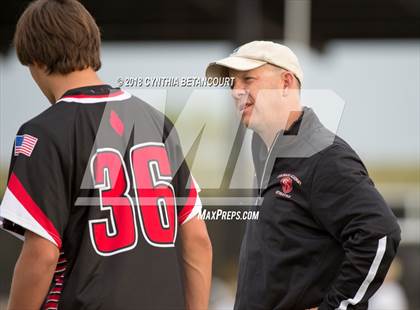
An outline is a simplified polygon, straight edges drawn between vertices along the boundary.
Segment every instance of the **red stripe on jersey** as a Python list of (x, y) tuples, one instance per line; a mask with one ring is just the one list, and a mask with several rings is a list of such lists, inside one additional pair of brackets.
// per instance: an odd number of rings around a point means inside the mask
[[(66, 268), (66, 264), (61, 264), (57, 263), (55, 274), (56, 273), (54, 277), (51, 288), (48, 295), (45, 300), (45, 302), (42, 309), (44, 310), (48, 310), (50, 308), (55, 308), (56, 309), (60, 300), (64, 282), (64, 271)], [(60, 253), (59, 262), (62, 261), (68, 262), (64, 256), (64, 253)], [(61, 275), (59, 274), (62, 273)]]
[(62, 287), (55, 287), (51, 290), (50, 295), (53, 294), (61, 294), (62, 290)]
[(111, 126), (118, 135), (123, 136), (125, 127), (124, 124), (118, 115), (115, 111), (111, 111), (110, 115), (109, 122)]
[(55, 272), (56, 273), (61, 273), (65, 271), (66, 269), (65, 265), (64, 267), (63, 267), (59, 269), (57, 268)]
[(47, 303), (46, 303), (43, 309), (48, 310), (53, 309), (57, 309), (58, 305), (58, 303), (56, 302), (49, 302)]
[(194, 183), (195, 183), (193, 179), (191, 179), (190, 183), (190, 187), (189, 196), (184, 206), (180, 212), (178, 216), (179, 220), (179, 223), (181, 223), (186, 219), (193, 209), (196, 203), (197, 197), (197, 190)]
[[(64, 258), (60, 259), (59, 258), (58, 264), (68, 263), (66, 262), (68, 261)], [(61, 252), (60, 255), (62, 254)]]
[(62, 277), (59, 275), (57, 275), (54, 279), (54, 280), (56, 284), (61, 284), (61, 286), (64, 282), (63, 277)]
[(50, 220), (39, 207), (28, 193), (16, 175), (12, 172), (8, 185), (9, 189), (22, 205), (31, 215), (50, 235), (56, 243), (59, 249), (61, 248), (62, 242), (59, 234), (54, 226)]
[(47, 303), (51, 302), (55, 302), (58, 303), (60, 298), (60, 296), (49, 295), (47, 298)]
[(106, 98), (115, 97), (123, 94), (124, 92), (121, 90), (118, 91), (114, 93), (105, 94), (99, 95), (91, 95), (85, 94), (75, 95), (71, 95), (65, 96), (59, 99), (72, 98)]

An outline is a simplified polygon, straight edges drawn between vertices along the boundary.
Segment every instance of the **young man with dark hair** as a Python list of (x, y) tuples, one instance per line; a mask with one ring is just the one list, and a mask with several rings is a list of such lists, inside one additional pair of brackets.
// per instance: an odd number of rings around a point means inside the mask
[(1, 227), (24, 239), (23, 247), (15, 268), (8, 309), (207, 309), (211, 276), (211, 245), (204, 222), (196, 217), (201, 207), (198, 189), (186, 165), (175, 130), (167, 118), (147, 104), (123, 90), (104, 84), (96, 73), (100, 66), (100, 33), (94, 19), (77, 0), (38, 0), (31, 3), (19, 19), (14, 40), (19, 60), (29, 68), (34, 80), (53, 106), (36, 117), (22, 125), (15, 140), (7, 187), (0, 209)]

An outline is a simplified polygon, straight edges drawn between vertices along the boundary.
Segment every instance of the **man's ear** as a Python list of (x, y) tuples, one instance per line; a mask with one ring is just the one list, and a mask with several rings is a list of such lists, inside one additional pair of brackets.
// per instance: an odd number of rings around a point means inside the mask
[(284, 74), (284, 79), (283, 77), (284, 83), (284, 88), (288, 88), (288, 89), (292, 87), (293, 83), (293, 74), (290, 72), (286, 71)]
[(34, 64), (29, 65), (32, 70), (36, 70), (37, 72), (42, 73), (48, 74), (47, 66), (44, 64), (36, 62), (32, 63)]

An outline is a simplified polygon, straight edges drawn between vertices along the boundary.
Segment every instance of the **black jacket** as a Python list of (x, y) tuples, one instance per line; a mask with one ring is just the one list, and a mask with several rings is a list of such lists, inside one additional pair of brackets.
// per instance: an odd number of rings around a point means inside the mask
[(235, 309), (268, 309), (301, 310), (318, 306), (320, 310), (329, 309), (367, 309), (367, 301), (380, 286), (395, 254), (400, 240), (400, 229), (392, 212), (374, 186), (361, 160), (346, 142), (333, 134), (324, 127), (311, 109), (305, 107), (303, 115), (288, 131), (279, 133), (268, 153), (261, 139), (255, 133), (253, 140), (253, 154), (259, 188), (259, 201), (251, 209), (260, 211), (258, 221), (248, 221), (241, 249), (238, 284)]

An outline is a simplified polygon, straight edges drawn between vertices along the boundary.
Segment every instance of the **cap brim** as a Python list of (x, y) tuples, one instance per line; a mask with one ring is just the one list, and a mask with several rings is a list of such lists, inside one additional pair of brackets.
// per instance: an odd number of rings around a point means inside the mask
[(233, 69), (239, 71), (246, 71), (254, 69), (259, 67), (267, 63), (267, 62), (236, 56), (231, 56), (209, 64), (206, 70), (206, 77), (227, 77), (229, 74), (229, 69)]

